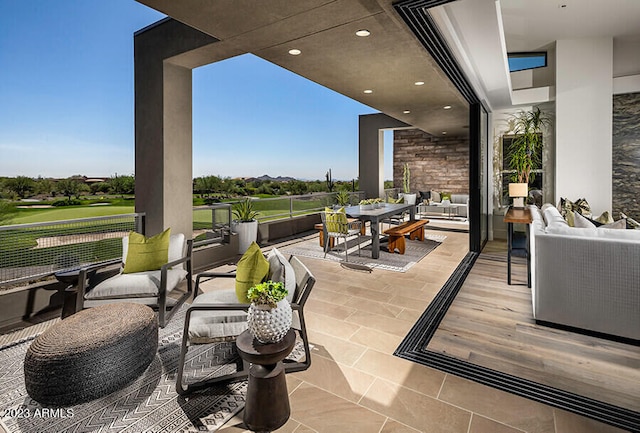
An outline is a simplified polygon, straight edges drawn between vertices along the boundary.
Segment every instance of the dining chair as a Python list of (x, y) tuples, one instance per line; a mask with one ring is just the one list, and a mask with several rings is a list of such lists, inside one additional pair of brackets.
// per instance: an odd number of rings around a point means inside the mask
[[(321, 216), (324, 228), (327, 234), (327, 239), (336, 239), (334, 248), (338, 246), (338, 240), (342, 237), (345, 254), (345, 261), (348, 261), (348, 237), (356, 236), (358, 248), (358, 255), (361, 256), (360, 247), (362, 228), (362, 221), (358, 220), (349, 220), (343, 208), (336, 210), (327, 209), (323, 212), (321, 212)], [(326, 258), (330, 242), (325, 242), (324, 251), (324, 257)]]

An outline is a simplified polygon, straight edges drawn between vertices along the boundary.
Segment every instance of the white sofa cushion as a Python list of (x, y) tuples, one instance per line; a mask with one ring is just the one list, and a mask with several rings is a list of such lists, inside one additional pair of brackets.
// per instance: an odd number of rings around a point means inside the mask
[[(124, 274), (119, 274), (100, 283), (85, 294), (85, 299), (89, 300), (108, 299), (114, 299), (126, 297), (149, 297), (158, 295), (160, 286), (161, 270)], [(187, 276), (187, 271), (183, 269), (169, 269), (167, 272), (167, 292), (171, 291)]]
[(543, 216), (548, 228), (555, 227), (570, 227), (566, 221), (559, 212), (557, 208), (550, 206), (543, 210)]
[[(238, 335), (247, 329), (247, 312), (240, 310), (231, 310), (229, 311), (194, 311), (191, 316), (191, 320), (189, 324), (189, 341), (195, 344), (201, 344), (232, 340)], [(238, 304), (238, 299), (234, 288), (230, 289), (216, 290), (205, 293), (196, 297), (191, 305), (214, 304)]]

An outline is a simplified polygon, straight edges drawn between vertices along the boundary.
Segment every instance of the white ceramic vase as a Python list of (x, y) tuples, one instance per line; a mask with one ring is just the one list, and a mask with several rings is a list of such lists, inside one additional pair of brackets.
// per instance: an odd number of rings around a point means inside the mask
[(280, 341), (287, 333), (291, 327), (292, 321), (292, 310), (288, 301), (284, 299), (277, 303), (276, 308), (272, 308), (268, 305), (258, 304), (252, 303), (249, 307), (247, 319), (249, 332), (261, 343), (274, 343)]

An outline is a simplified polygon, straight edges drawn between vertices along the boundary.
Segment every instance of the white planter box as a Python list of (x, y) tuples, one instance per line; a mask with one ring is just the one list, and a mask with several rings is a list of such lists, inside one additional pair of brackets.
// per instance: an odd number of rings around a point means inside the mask
[(249, 222), (244, 222), (234, 221), (232, 224), (232, 228), (233, 232), (237, 233), (239, 240), (239, 254), (244, 254), (252, 242), (257, 240), (258, 226), (258, 220), (254, 220)]

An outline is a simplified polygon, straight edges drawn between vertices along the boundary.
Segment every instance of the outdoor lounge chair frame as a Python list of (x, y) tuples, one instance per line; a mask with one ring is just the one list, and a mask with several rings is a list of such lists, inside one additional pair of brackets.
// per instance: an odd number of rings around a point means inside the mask
[[(192, 313), (196, 311), (247, 311), (250, 304), (231, 303), (219, 304), (198, 304), (190, 306), (186, 314), (177, 375), (176, 380), (176, 391), (182, 395), (201, 389), (206, 388), (216, 383), (243, 380), (248, 376), (249, 368), (249, 363), (239, 360), (236, 372), (190, 384), (185, 387), (182, 382), (184, 373), (184, 365), (189, 345), (189, 327)], [(309, 368), (311, 364), (311, 356), (304, 316), (304, 306), (315, 283), (315, 279), (309, 270), (297, 257), (291, 256), (289, 261), (293, 268), (296, 276), (296, 288), (291, 305), (292, 310), (298, 314), (300, 329), (293, 328), (298, 334), (303, 344), (305, 352), (305, 358), (303, 362), (287, 360), (283, 361), (285, 373), (303, 371)], [(204, 272), (197, 275), (196, 280), (196, 294), (200, 294), (200, 285), (201, 279), (210, 280), (214, 278), (235, 278), (235, 273)], [(220, 344), (214, 342), (209, 344)]]
[[(128, 296), (124, 296), (120, 298), (115, 298), (95, 300), (86, 300), (84, 297), (86, 291), (89, 287), (87, 276), (101, 269), (118, 264), (122, 265), (122, 260), (120, 259), (89, 266), (81, 269), (79, 273), (75, 307), (76, 312), (80, 311), (85, 308), (116, 302), (126, 302), (139, 303), (158, 308), (158, 323), (161, 328), (164, 328), (168, 322), (183, 303), (193, 295), (192, 274), (192, 258), (193, 240), (186, 240), (186, 251), (184, 256), (179, 259), (169, 262), (161, 267), (160, 287), (156, 296), (142, 297)], [(187, 273), (186, 278), (187, 290), (180, 297), (176, 299), (167, 296), (167, 270), (184, 262)]]

